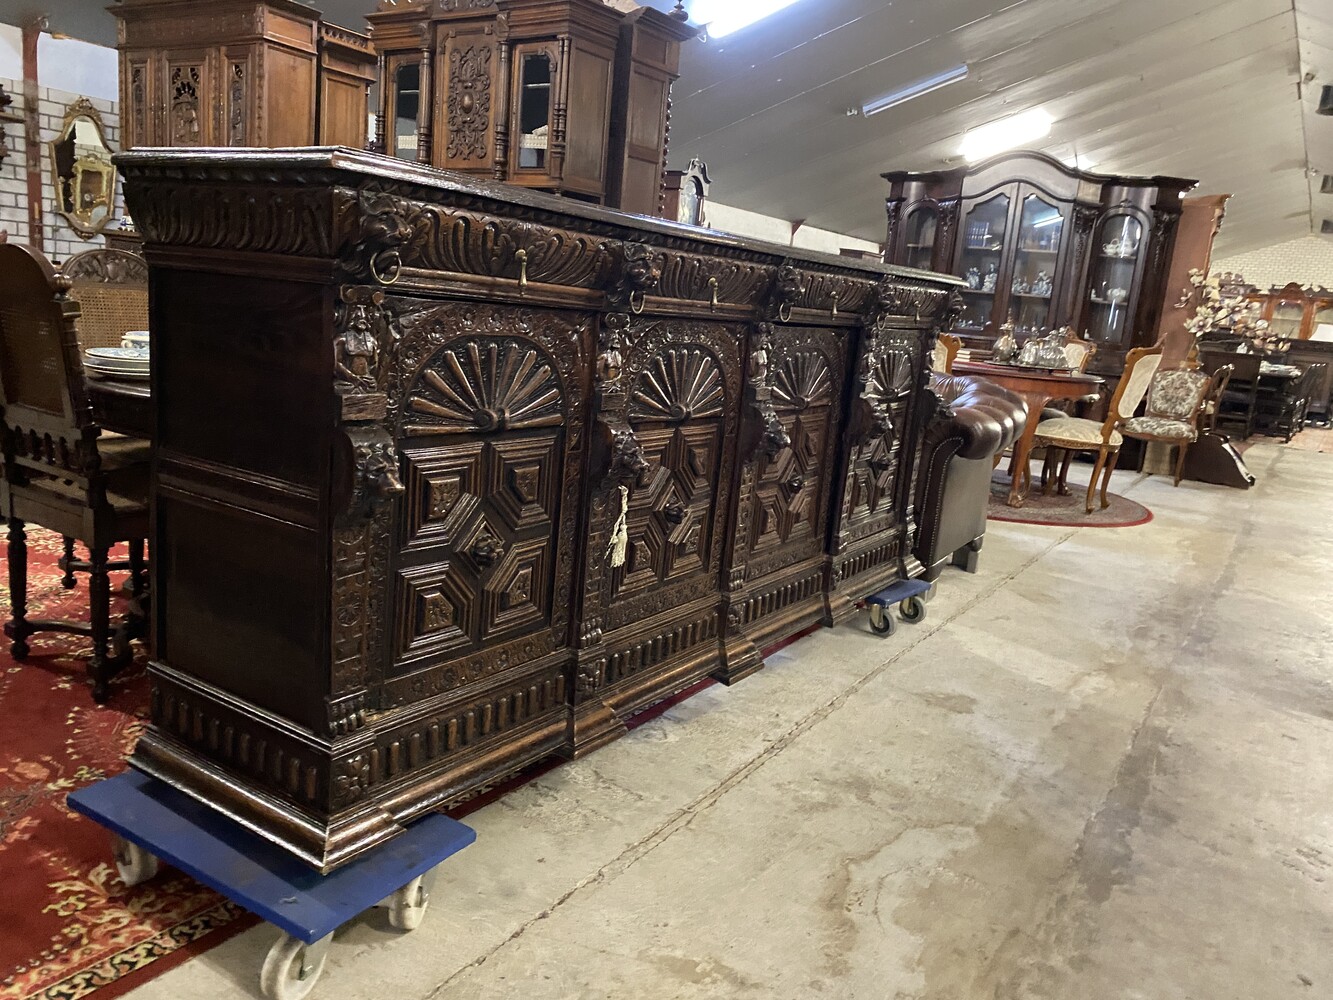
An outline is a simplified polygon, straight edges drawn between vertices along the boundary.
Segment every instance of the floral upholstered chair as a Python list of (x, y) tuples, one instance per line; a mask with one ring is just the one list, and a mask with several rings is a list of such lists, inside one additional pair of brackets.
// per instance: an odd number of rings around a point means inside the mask
[(1129, 418), (1120, 425), (1122, 435), (1144, 440), (1165, 442), (1177, 448), (1174, 485), (1179, 485), (1188, 446), (1197, 439), (1200, 413), (1208, 397), (1213, 377), (1200, 370), (1175, 369), (1157, 372), (1149, 386), (1144, 415)]
[(1086, 511), (1091, 514), (1099, 475), (1101, 479), (1101, 507), (1108, 507), (1107, 488), (1124, 438), (1120, 429), (1134, 415), (1160, 365), (1162, 352), (1160, 348), (1137, 348), (1128, 354), (1124, 371), (1111, 399), (1106, 418), (1102, 421), (1064, 416), (1059, 418), (1043, 419), (1036, 429), (1033, 444), (1047, 448), (1047, 471), (1042, 475), (1048, 492), (1052, 485), (1050, 474), (1056, 449), (1064, 452), (1057, 486), (1062, 495), (1068, 495), (1066, 479), (1073, 454), (1077, 452), (1097, 452), (1097, 457), (1087, 490)]

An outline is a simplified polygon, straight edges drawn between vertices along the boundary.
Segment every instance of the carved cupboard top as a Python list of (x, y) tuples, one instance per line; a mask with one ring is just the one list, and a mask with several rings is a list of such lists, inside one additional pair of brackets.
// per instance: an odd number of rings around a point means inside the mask
[(682, 21), (647, 7), (626, 15), (597, 0), (382, 0), (377, 11), (368, 15), (380, 60), (381, 104), (372, 148), (392, 156), (607, 204), (642, 214), (657, 214), (667, 153), (671, 85), (678, 73), (680, 43), (696, 33)]
[(1092, 365), (1100, 371), (1118, 372), (1128, 349), (1152, 343), (1168, 289), (1163, 286), (1183, 197), (1197, 181), (1163, 176), (1145, 178), (1105, 175), (1076, 170), (1042, 153), (1016, 151), (969, 167), (929, 172), (895, 171), (881, 175), (889, 182), (887, 258), (895, 263), (954, 274), (966, 280), (965, 307), (953, 330), (973, 346), (988, 346), (1009, 325), (1020, 338), (1068, 324), (1100, 347)]
[(319, 10), (293, 0), (210, 0), (191, 4), (163, 0), (120, 0), (110, 9), (118, 17), (123, 147), (283, 146), (325, 144), (365, 145), (368, 99), (375, 61), (367, 36), (322, 22)]

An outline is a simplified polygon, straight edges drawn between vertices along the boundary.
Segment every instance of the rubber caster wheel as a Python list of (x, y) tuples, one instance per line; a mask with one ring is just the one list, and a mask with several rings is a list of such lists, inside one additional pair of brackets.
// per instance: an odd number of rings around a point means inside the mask
[(412, 931), (420, 926), (429, 907), (429, 893), (424, 881), (424, 876), (419, 876), (395, 893), (391, 899), (388, 909), (388, 918), (391, 926), (400, 931)]
[(900, 602), (899, 612), (903, 621), (914, 624), (923, 621), (926, 616), (926, 604), (918, 595)]
[(874, 633), (881, 635), (892, 635), (896, 629), (896, 624), (892, 617), (884, 612), (883, 606), (871, 604), (869, 618), (870, 627)]
[(113, 846), (115, 863), (121, 879), (128, 889), (150, 880), (158, 873), (159, 859), (135, 843), (116, 837)]
[(326, 949), (308, 945), (304, 942), (284, 932), (267, 953), (260, 974), (260, 988), (263, 995), (271, 1000), (302, 1000), (311, 993), (322, 974), (327, 956)]

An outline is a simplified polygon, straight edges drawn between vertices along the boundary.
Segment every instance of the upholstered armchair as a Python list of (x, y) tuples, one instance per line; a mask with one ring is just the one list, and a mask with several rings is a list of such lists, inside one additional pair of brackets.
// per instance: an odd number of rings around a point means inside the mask
[(922, 453), (922, 471), (918, 480), (916, 503), (920, 518), (915, 553), (926, 568), (926, 579), (934, 582), (947, 562), (974, 573), (986, 528), (986, 514), (994, 456), (1004, 450), (1022, 433), (1028, 410), (1022, 398), (980, 377), (932, 374), (932, 388), (944, 406), (927, 428)]

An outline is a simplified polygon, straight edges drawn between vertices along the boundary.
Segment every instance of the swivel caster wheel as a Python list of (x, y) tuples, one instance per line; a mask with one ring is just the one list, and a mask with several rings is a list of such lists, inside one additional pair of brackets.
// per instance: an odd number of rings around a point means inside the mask
[(400, 931), (412, 931), (420, 926), (429, 907), (430, 898), (425, 876), (419, 876), (393, 894), (388, 903), (388, 918), (391, 926)]
[(127, 888), (131, 888), (149, 880), (157, 874), (159, 863), (158, 858), (136, 844), (117, 836), (113, 841), (114, 860), (121, 879)]
[(284, 932), (267, 953), (260, 974), (260, 988), (263, 995), (271, 1000), (303, 1000), (311, 993), (322, 974), (326, 962), (329, 937), (310, 945)]
[(872, 631), (880, 635), (893, 635), (897, 625), (891, 615), (885, 613), (883, 605), (873, 604), (869, 608), (869, 621)]
[(914, 596), (901, 602), (899, 606), (899, 612), (903, 621), (914, 624), (923, 621), (926, 616), (926, 603), (918, 596)]

